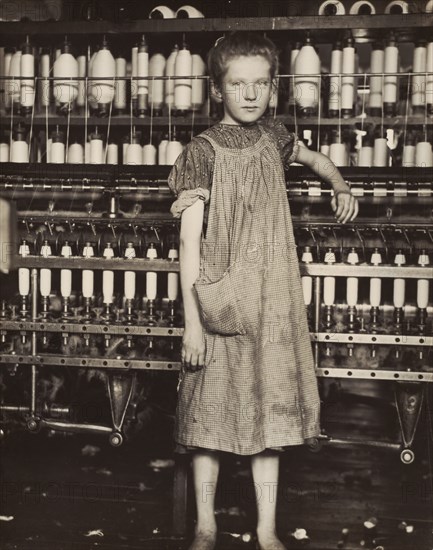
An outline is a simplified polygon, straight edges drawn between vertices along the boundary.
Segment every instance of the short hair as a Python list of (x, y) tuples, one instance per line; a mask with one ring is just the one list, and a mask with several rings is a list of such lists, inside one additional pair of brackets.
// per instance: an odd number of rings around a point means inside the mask
[(270, 66), (271, 78), (274, 78), (278, 70), (278, 52), (274, 43), (269, 39), (257, 33), (251, 32), (236, 31), (218, 40), (208, 53), (207, 60), (209, 75), (215, 86), (221, 87), (223, 78), (227, 70), (227, 65), (229, 60), (240, 56), (262, 56), (269, 62)]

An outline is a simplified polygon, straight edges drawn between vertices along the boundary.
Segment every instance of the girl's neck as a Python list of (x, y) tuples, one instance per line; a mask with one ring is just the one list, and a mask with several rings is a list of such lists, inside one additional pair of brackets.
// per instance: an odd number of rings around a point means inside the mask
[(221, 121), (217, 124), (225, 126), (240, 127), (245, 128), (249, 128), (253, 127), (257, 125), (258, 121), (253, 122), (246, 124), (240, 124), (225, 122)]

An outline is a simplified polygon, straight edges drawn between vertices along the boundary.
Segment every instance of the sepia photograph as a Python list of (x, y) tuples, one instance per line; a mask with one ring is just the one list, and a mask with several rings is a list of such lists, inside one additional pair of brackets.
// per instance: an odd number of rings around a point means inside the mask
[(4, 0), (0, 0), (0, 550), (433, 550), (433, 0), (167, 0)]

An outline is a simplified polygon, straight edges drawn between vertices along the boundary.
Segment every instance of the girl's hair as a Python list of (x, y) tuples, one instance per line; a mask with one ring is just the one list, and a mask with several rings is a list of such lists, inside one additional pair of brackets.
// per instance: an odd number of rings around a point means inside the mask
[(278, 52), (275, 45), (271, 40), (256, 33), (238, 31), (230, 34), (218, 40), (208, 53), (207, 60), (208, 69), (211, 79), (216, 87), (221, 87), (223, 78), (227, 70), (228, 62), (233, 58), (241, 56), (262, 56), (269, 62), (270, 66), (271, 77), (273, 79), (278, 70)]

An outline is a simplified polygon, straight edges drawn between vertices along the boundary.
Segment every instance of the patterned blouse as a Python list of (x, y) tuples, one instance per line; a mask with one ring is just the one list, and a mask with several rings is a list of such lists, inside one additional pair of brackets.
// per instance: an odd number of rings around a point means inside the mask
[[(168, 180), (168, 185), (177, 198), (172, 205), (171, 212), (175, 218), (180, 218), (184, 209), (190, 206), (199, 199), (205, 202), (204, 220), (206, 225), (208, 211), (207, 206), (209, 201), (213, 175), (213, 170), (215, 155), (212, 147), (208, 141), (199, 135), (193, 138), (187, 145), (177, 159), (170, 173)], [(218, 123), (204, 132), (210, 136), (221, 146), (231, 148), (243, 148), (253, 145), (260, 139), (261, 133), (258, 124), (260, 124), (273, 139), (280, 153), (283, 167), (287, 168), (296, 159), (300, 143), (295, 133), (289, 132), (282, 122), (271, 118), (265, 118), (254, 124), (246, 126)]]

